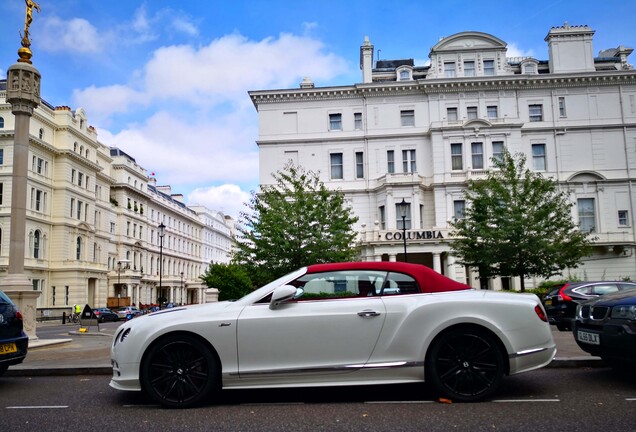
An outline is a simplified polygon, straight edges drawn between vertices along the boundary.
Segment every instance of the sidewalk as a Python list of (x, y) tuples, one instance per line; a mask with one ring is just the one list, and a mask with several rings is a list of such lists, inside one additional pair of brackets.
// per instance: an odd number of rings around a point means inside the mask
[[(98, 332), (96, 327), (89, 327), (86, 333), (79, 332), (77, 325), (68, 328), (68, 337), (60, 338), (45, 338), (41, 337), (36, 341), (30, 343), (28, 355), (22, 364), (9, 367), (6, 376), (62, 375), (109, 375), (113, 372), (110, 363), (110, 348), (115, 328), (102, 329)], [(571, 332), (561, 332), (553, 328), (553, 336), (557, 346), (557, 353), (555, 358), (548, 367), (604, 367), (603, 363), (600, 358), (591, 356), (578, 347)]]

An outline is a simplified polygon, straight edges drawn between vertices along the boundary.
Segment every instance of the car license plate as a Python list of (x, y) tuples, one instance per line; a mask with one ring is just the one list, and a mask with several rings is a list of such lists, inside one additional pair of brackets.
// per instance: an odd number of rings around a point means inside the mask
[(550, 299), (545, 301), (545, 305), (548, 306), (552, 305), (552, 300)]
[(582, 342), (595, 345), (600, 345), (600, 342), (599, 335), (595, 333), (592, 333), (578, 330), (577, 333), (577, 339)]
[(8, 354), (17, 352), (17, 348), (15, 343), (9, 343), (7, 344), (0, 344), (0, 355)]

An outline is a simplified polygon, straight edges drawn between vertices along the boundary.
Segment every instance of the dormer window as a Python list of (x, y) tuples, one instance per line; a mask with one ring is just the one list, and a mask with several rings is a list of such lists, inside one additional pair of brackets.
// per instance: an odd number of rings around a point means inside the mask
[(538, 74), (538, 62), (534, 59), (527, 58), (522, 61), (521, 66), (521, 73), (524, 74)]
[(409, 81), (413, 79), (412, 76), (412, 70), (409, 68), (405, 67), (397, 69), (397, 73), (398, 77), (398, 81)]

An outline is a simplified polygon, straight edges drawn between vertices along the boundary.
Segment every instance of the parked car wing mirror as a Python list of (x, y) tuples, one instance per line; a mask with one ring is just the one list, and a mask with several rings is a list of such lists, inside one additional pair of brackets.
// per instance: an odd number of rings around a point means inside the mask
[(276, 309), (280, 304), (288, 301), (292, 299), (296, 296), (297, 290), (295, 286), (289, 285), (284, 285), (278, 287), (273, 291), (271, 300), (269, 305), (270, 309)]

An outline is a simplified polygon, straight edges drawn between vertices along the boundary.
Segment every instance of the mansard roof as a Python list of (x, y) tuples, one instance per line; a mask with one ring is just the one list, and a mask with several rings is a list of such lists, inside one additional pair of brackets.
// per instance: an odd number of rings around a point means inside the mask
[(435, 45), (431, 49), (431, 53), (449, 51), (495, 50), (505, 50), (507, 45), (504, 41), (492, 35), (486, 33), (474, 31), (465, 31), (443, 38)]

